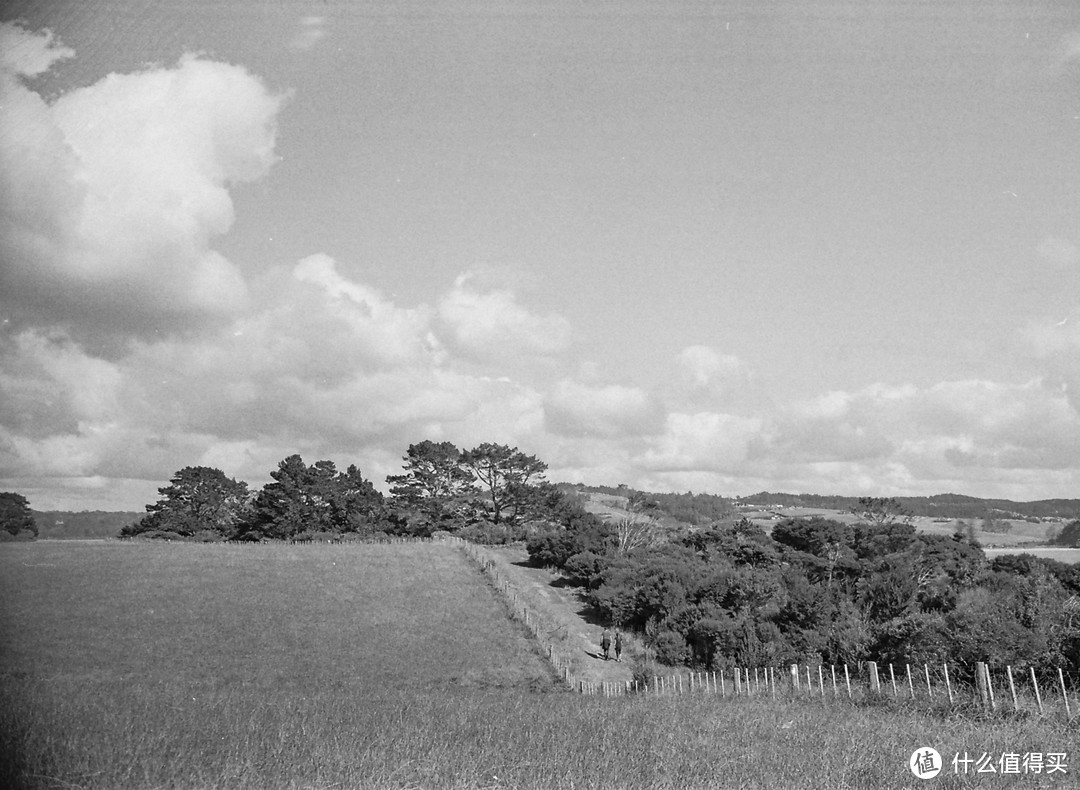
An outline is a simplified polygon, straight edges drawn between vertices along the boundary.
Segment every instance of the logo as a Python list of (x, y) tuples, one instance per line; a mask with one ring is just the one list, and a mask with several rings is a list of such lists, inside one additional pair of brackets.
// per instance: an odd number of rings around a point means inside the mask
[(942, 762), (940, 754), (934, 749), (929, 747), (920, 747), (909, 757), (908, 766), (912, 773), (919, 779), (929, 779), (937, 776), (942, 771)]

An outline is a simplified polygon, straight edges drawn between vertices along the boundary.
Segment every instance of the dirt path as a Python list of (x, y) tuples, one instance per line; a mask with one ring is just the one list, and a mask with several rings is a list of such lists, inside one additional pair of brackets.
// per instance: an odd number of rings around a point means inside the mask
[(589, 622), (584, 615), (588, 608), (580, 599), (577, 588), (558, 585), (560, 577), (547, 569), (529, 567), (526, 563), (528, 556), (524, 549), (515, 547), (491, 548), (487, 550), (501, 571), (529, 600), (529, 605), (541, 618), (549, 640), (558, 644), (570, 655), (571, 670), (576, 678), (591, 683), (632, 681), (630, 658), (637, 652), (629, 637), (625, 637), (622, 662), (617, 663), (611, 650), (612, 659), (604, 662), (600, 645), (602, 626)]

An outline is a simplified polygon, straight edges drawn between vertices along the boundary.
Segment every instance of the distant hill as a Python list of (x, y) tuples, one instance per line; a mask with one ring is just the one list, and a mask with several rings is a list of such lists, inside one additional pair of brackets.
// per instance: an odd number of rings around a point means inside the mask
[(39, 531), (38, 538), (60, 539), (117, 537), (123, 526), (138, 520), (144, 516), (146, 512), (121, 512), (87, 511), (76, 512), (64, 511), (36, 511), (32, 512)]
[[(1080, 499), (1052, 499), (1027, 502), (1017, 502), (1001, 499), (985, 499), (949, 493), (923, 497), (895, 497), (912, 515), (936, 518), (977, 519), (986, 517), (1020, 519), (1029, 518), (1058, 518), (1066, 520), (1080, 518)], [(848, 510), (858, 504), (858, 497), (830, 496), (760, 492), (740, 499), (743, 503), (768, 506), (804, 507), (840, 510)]]

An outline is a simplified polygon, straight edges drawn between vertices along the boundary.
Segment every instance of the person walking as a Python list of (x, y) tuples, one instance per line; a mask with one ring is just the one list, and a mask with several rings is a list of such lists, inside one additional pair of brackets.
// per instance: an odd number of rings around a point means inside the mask
[(609, 659), (609, 652), (611, 644), (611, 640), (609, 632), (604, 628), (601, 638), (601, 646), (603, 654), (603, 657), (605, 661)]
[(614, 648), (616, 660), (617, 662), (621, 662), (622, 643), (622, 638), (621, 633), (617, 629), (615, 633), (614, 644)]

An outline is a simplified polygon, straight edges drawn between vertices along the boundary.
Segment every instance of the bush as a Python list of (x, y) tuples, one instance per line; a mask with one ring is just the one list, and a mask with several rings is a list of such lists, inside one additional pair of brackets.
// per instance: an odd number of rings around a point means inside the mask
[(605, 566), (605, 559), (590, 551), (582, 551), (570, 557), (565, 563), (563, 569), (571, 583), (577, 586), (593, 587), (598, 585), (599, 577)]
[(484, 520), (469, 525), (458, 532), (459, 537), (472, 542), (487, 545), (501, 545), (515, 541), (514, 531), (505, 524), (497, 524)]
[(663, 630), (657, 633), (653, 647), (654, 647), (657, 659), (661, 662), (670, 665), (676, 665), (684, 663), (689, 656), (688, 646), (684, 637), (676, 631), (668, 630)]

